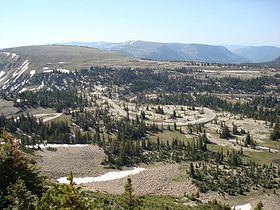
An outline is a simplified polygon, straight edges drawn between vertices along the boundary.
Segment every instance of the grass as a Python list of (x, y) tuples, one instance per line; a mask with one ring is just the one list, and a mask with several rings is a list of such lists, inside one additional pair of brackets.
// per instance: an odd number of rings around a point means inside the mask
[(69, 125), (71, 122), (71, 115), (66, 115), (64, 114), (58, 117), (48, 121), (47, 123), (54, 122), (67, 122)]
[(210, 143), (212, 144), (207, 144), (207, 149), (214, 152), (219, 152), (217, 151), (221, 152), (223, 150), (224, 153), (227, 153), (225, 152), (230, 151), (230, 153), (233, 149), (232, 147), (228, 146), (221, 146), (216, 144)]
[(244, 158), (242, 158), (246, 161), (253, 161), (260, 164), (271, 164), (273, 160), (280, 159), (280, 153), (262, 152), (245, 151), (244, 154)]
[[(271, 164), (273, 160), (275, 160), (280, 159), (280, 153), (263, 152), (245, 151), (244, 152), (243, 160), (246, 161), (253, 161), (260, 164)], [(228, 146), (224, 147), (219, 145), (213, 144), (207, 144), (207, 148), (212, 151), (216, 152), (221, 151), (223, 150), (224, 154), (228, 151), (230, 152), (234, 149), (233, 148)]]
[[(257, 202), (259, 201), (263, 201), (268, 200), (268, 202), (272, 201), (274, 200), (276, 196), (272, 197), (274, 194), (273, 190), (266, 189), (265, 192), (261, 189), (257, 189), (259, 190), (250, 191), (249, 193), (246, 193), (246, 196), (242, 195), (240, 195), (225, 197), (222, 201), (231, 205), (241, 204), (245, 204), (250, 202), (253, 206), (252, 207), (254, 208)], [(278, 195), (279, 197), (279, 190), (275, 190)], [(267, 208), (265, 209), (269, 209), (270, 208), (266, 205), (263, 206)], [(254, 204), (255, 202), (255, 205)]]
[(277, 149), (280, 150), (280, 142), (275, 141), (271, 140), (266, 140), (262, 142), (258, 142), (258, 145), (266, 147), (273, 149)]
[[(174, 131), (164, 130), (163, 132), (159, 132), (148, 137), (152, 141), (157, 141), (158, 136), (160, 140), (160, 141), (167, 142), (167, 141), (171, 142), (173, 139), (178, 138), (179, 140), (183, 140), (185, 143), (190, 142), (194, 141), (193, 140), (193, 138), (188, 138), (183, 134), (178, 131)], [(196, 138), (195, 136), (194, 138)]]
[[(273, 160), (275, 160), (280, 159), (280, 153), (263, 152), (245, 151), (244, 152), (243, 160), (246, 161), (253, 161), (260, 164), (271, 164)], [(156, 141), (158, 136), (160, 140), (161, 141), (165, 142), (167, 141), (171, 142), (173, 138), (177, 138), (183, 140), (184, 140), (185, 143), (194, 141), (193, 140), (193, 138), (188, 138), (183, 134), (178, 131), (172, 131), (164, 130), (163, 132), (159, 132), (153, 135), (149, 136), (149, 140)], [(222, 146), (215, 144), (207, 144), (207, 149), (216, 152), (220, 151), (221, 153), (222, 149), (225, 155), (227, 151), (231, 152), (234, 148), (233, 148), (229, 146)], [(277, 147), (280, 143), (269, 140), (267, 141), (266, 142), (266, 146), (272, 148), (277, 148)], [(276, 164), (276, 162), (273, 163)]]
[(7, 116), (15, 114), (20, 111), (20, 109), (16, 107), (14, 107), (14, 103), (13, 101), (9, 101), (1, 99), (0, 100), (0, 115), (4, 114), (2, 115)]

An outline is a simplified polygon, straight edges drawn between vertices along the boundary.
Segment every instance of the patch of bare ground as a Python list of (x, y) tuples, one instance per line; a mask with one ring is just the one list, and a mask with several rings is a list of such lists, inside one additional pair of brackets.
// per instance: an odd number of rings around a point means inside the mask
[(222, 112), (217, 114), (217, 124), (213, 123), (209, 123), (205, 125), (207, 132), (208, 137), (210, 141), (216, 144), (224, 147), (228, 146), (238, 150), (240, 150), (241, 147), (232, 142), (238, 141), (239, 142), (244, 141), (246, 135), (235, 135), (230, 139), (231, 141), (225, 139), (221, 139), (216, 131), (220, 130), (220, 123), (224, 121), (231, 131), (234, 123), (237, 127), (238, 131), (242, 129), (249, 133), (258, 146), (258, 150), (246, 147), (242, 147), (244, 151), (256, 152), (260, 152), (261, 150), (270, 148), (271, 152), (279, 152), (277, 145), (275, 146), (269, 139), (271, 128), (265, 121), (259, 120), (255, 120), (251, 118), (248, 118), (226, 112)]
[(200, 199), (204, 202), (215, 199), (223, 203), (229, 204), (231, 206), (242, 205), (248, 203), (250, 203), (253, 208), (256, 206), (259, 201), (260, 201), (264, 204), (263, 210), (275, 210), (279, 209), (280, 203), (280, 190), (275, 191), (278, 194), (274, 194), (272, 190), (265, 192), (259, 190), (257, 191), (253, 191), (249, 193), (245, 196), (244, 195), (232, 196), (221, 196), (214, 192), (204, 193), (206, 194), (201, 194)]
[(9, 101), (1, 99), (0, 100), (0, 115), (9, 116), (17, 113), (20, 112), (20, 109), (16, 107), (14, 107), (14, 103), (13, 101)]
[[(131, 176), (134, 192), (139, 195), (146, 195), (150, 194), (157, 195), (184, 196), (186, 194), (190, 194), (196, 192), (197, 188), (192, 184), (190, 179), (187, 178), (186, 171), (186, 166), (183, 164), (170, 164), (159, 163), (148, 166), (146, 165), (141, 165), (141, 167), (148, 169), (138, 174)], [(99, 182), (84, 184), (83, 186), (88, 189), (96, 191), (102, 191), (115, 194), (120, 194), (124, 191), (123, 187), (126, 181), (126, 177), (122, 179), (115, 180), (104, 182)]]
[(262, 120), (255, 120), (251, 118), (242, 117), (239, 115), (235, 115), (227, 112), (223, 112), (219, 114), (218, 118), (220, 121), (224, 121), (230, 128), (231, 130), (233, 124), (237, 125), (238, 129), (242, 129), (241, 128), (245, 129), (245, 131), (250, 132), (250, 134), (255, 140), (260, 141), (269, 139), (269, 136), (271, 128)]
[(41, 172), (46, 175), (52, 179), (56, 179), (60, 177), (68, 176), (72, 170), (75, 177), (93, 176), (97, 176), (110, 171), (105, 169), (101, 164), (104, 159), (105, 155), (102, 149), (97, 146), (89, 145), (90, 146), (80, 148), (78, 147), (61, 147), (54, 150), (43, 149), (35, 152), (38, 158), (38, 163), (41, 169)]
[[(105, 156), (103, 150), (96, 146), (90, 145), (86, 147), (77, 147), (57, 148), (56, 151), (45, 149), (35, 152), (38, 158), (38, 163), (41, 168), (42, 173), (48, 175), (49, 178), (54, 179), (61, 177), (68, 176), (71, 170), (73, 172), (75, 177), (93, 177), (98, 176), (113, 170), (111, 169), (106, 169), (101, 164)], [(182, 197), (187, 194), (188, 195), (194, 194), (198, 191), (197, 187), (193, 185), (191, 180), (186, 173), (190, 163), (187, 162), (183, 163), (157, 163), (150, 165), (142, 164), (139, 166), (147, 169), (138, 174), (131, 176), (134, 192), (136, 195), (165, 195), (177, 197)], [(201, 193), (200, 196), (200, 201), (205, 202), (215, 199), (223, 203), (227, 203), (231, 206), (249, 203), (254, 207), (259, 201), (263, 202), (265, 210), (279, 209), (280, 201), (280, 190), (277, 190), (275, 195), (272, 191), (263, 192), (259, 190), (250, 192), (248, 195), (244, 196), (239, 195), (237, 196), (222, 196), (215, 192)], [(127, 177), (115, 180), (82, 184), (81, 186), (87, 190), (107, 192), (113, 194), (120, 194), (124, 191), (124, 187)], [(186, 205), (194, 205), (196, 204), (190, 201), (186, 201)]]

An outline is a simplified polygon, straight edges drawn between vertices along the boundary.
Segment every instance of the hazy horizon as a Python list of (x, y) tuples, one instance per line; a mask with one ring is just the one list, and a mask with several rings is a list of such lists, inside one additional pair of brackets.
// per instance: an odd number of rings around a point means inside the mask
[(115, 1), (109, 0), (102, 1), (76, 0), (41, 0), (43, 1), (29, 0), (23, 1), (17, 0), (12, 1), (1, 1), (0, 4), (2, 10), (0, 14), (1, 30), (0, 48), (5, 48), (30, 45), (62, 43), (74, 41), (79, 42), (123, 42), (131, 40), (138, 40), (158, 42), (194, 43), (214, 45), (271, 46), (280, 46), (280, 29), (278, 21), (280, 18), (280, 1), (276, 0), (242, 0), (230, 1), (214, 0), (210, 2), (193, 0), (183, 1), (175, 0), (170, 2), (157, 0), (151, 1), (146, 0), (134, 2), (126, 0)]
[(231, 44), (217, 44), (193, 42), (175, 42), (169, 41), (171, 42), (163, 42), (147, 40), (142, 40), (136, 39), (138, 40), (134, 40), (116, 41), (117, 42), (109, 41), (103, 41), (105, 40), (97, 41), (80, 41), (75, 40), (62, 42), (48, 43), (42, 43), (30, 44), (18, 45), (14, 46), (2, 47), (0, 45), (0, 49), (7, 49), (17, 47), (33, 46), (40, 45), (61, 45), (71, 43), (71, 42), (76, 43), (91, 43), (98, 42), (103, 43), (101, 42), (108, 43), (122, 43), (132, 41), (139, 41), (150, 42), (167, 43), (171, 43), (190, 44), (196, 44), (209, 45), (222, 46), (227, 48), (230, 50), (243, 48), (248, 47), (276, 47), (280, 48), (280, 44), (278, 45), (267, 45), (263, 44), (255, 45), (249, 45)]

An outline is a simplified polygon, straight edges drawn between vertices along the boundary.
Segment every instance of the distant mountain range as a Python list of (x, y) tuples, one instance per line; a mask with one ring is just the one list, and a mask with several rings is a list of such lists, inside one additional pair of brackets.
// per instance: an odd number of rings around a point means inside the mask
[[(48, 45), (30, 46), (11, 48), (0, 50), (0, 89), (9, 91), (20, 90), (29, 82), (33, 75), (41, 72), (48, 73), (55, 71), (59, 71), (63, 73), (69, 73), (69, 71), (84, 68), (88, 68), (91, 66), (109, 66), (115, 68), (131, 67), (132, 68), (168, 68), (174, 65), (177, 67), (184, 63), (178, 63), (155, 61), (153, 60), (199, 60), (211, 62), (229, 62), (231, 63), (246, 60), (240, 56), (234, 54), (224, 47), (198, 44), (180, 44), (176, 43), (170, 44), (136, 41), (137, 42), (113, 43), (67, 43), (71, 46), (55, 45)], [(255, 65), (273, 67), (280, 67), (280, 56), (272, 62), (253, 63)], [(154, 59), (152, 60), (142, 60), (137, 58)], [(72, 46), (73, 45), (84, 45), (82, 46)], [(120, 55), (124, 54), (129, 56)], [(252, 63), (246, 63), (249, 65)]]
[(262, 63), (261, 64), (261, 65), (271, 67), (276, 67), (280, 68), (280, 57), (279, 57), (274, 60), (270, 62)]
[(202, 61), (206, 62), (229, 63), (234, 63), (239, 64), (239, 63), (262, 62), (271, 61), (280, 56), (280, 48), (275, 47), (271, 46), (251, 47), (239, 46), (227, 45), (228, 47), (214, 45), (198, 44), (170, 43), (149, 42), (145, 41), (128, 41), (120, 43), (102, 42), (91, 42), (87, 43), (83, 42), (74, 42), (64, 43), (64, 45), (74, 45), (91, 47), (100, 49), (108, 51), (113, 51), (121, 54), (127, 56), (138, 58), (164, 61), (162, 60), (177, 61)]
[(233, 50), (231, 51), (234, 53), (238, 55), (246, 58), (252, 61), (253, 62), (257, 63), (271, 61), (275, 59), (280, 56), (280, 48), (272, 46), (257, 46), (259, 47), (252, 46), (248, 46), (250, 47), (245, 47)]
[(66, 43), (66, 45), (75, 45), (92, 47), (104, 50), (117, 52), (123, 55), (137, 58), (155, 60), (164, 61), (162, 60), (177, 61), (202, 61), (207, 62), (230, 63), (237, 63), (250, 62), (250, 60), (244, 58), (233, 53), (226, 48), (222, 46), (209, 45), (199, 44), (193, 44), (171, 43), (164, 43), (141, 41), (126, 41), (128, 42), (119, 43), (97, 42), (86, 43), (80, 42), (74, 42)]

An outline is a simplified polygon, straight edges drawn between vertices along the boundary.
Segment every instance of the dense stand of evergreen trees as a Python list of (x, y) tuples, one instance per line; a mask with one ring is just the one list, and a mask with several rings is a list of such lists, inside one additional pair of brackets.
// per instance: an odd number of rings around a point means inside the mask
[(258, 189), (262, 188), (267, 189), (280, 189), (280, 168), (272, 165), (260, 165), (253, 162), (245, 163), (241, 160), (242, 151), (238, 152), (233, 150), (232, 152), (228, 152), (224, 155), (223, 152), (219, 153), (219, 161), (216, 160), (216, 163), (209, 164), (203, 163), (196, 164), (196, 166), (192, 163), (190, 164), (189, 175), (193, 178), (193, 182), (198, 186), (200, 192), (215, 191), (223, 194), (226, 193), (230, 195), (234, 195), (239, 194), (244, 195), (252, 189)]
[(15, 135), (21, 139), (21, 145), (33, 145), (43, 143), (59, 143), (63, 144), (63, 143), (67, 144), (74, 143), (87, 143), (91, 141), (90, 138), (83, 135), (71, 135), (71, 131), (70, 127), (67, 122), (60, 121), (47, 123), (43, 123), (42, 121), (36, 119), (32, 116), (28, 115), (26, 116), (22, 115), (17, 118), (11, 118), (7, 119), (2, 115), (0, 118), (0, 129), (4, 129)]
[[(255, 78), (251, 78), (247, 79), (231, 77), (214, 78), (202, 78), (195, 74), (190, 74), (189, 72), (182, 74), (181, 71), (185, 73), (185, 68), (177, 69), (177, 71), (165, 69), (166, 70), (159, 71), (148, 69), (138, 69), (124, 68), (116, 70), (108, 67), (92, 67), (89, 69), (84, 69), (66, 74), (56, 71), (49, 73), (45, 73), (35, 74), (30, 80), (28, 84), (31, 86), (43, 86), (53, 91), (57, 89), (64, 91), (75, 90), (77, 87), (81, 91), (87, 88), (91, 88), (94, 84), (100, 84), (109, 87), (116, 85), (123, 88), (123, 96), (132, 92), (135, 93), (160, 93), (158, 92), (175, 93), (206, 92), (210, 93), (247, 94), (255, 94), (260, 95), (266, 93), (280, 93), (279, 82), (279, 77), (275, 77), (263, 76)], [(9, 97), (9, 93), (1, 92), (2, 95)], [(42, 100), (40, 103), (45, 104)]]
[(41, 107), (46, 108), (50, 107), (55, 109), (58, 112), (67, 111), (67, 109), (84, 108), (82, 107), (88, 106), (88, 103), (87, 98), (82, 95), (77, 93), (77, 90), (73, 89), (63, 90), (59, 90), (55, 89), (51, 91), (49, 90), (42, 90), (35, 92), (29, 92), (31, 91), (24, 92), (19, 94), (17, 99), (21, 99), (19, 102), (15, 101), (15, 105), (19, 107), (23, 107), (27, 106), (32, 107), (40, 106)]
[[(108, 156), (104, 162), (113, 166), (119, 166), (143, 162), (166, 161), (173, 161), (180, 162), (186, 160), (206, 160), (214, 155), (208, 151), (206, 146), (207, 138), (205, 134), (201, 134), (198, 139), (192, 143), (186, 143), (179, 139), (175, 139), (165, 142), (158, 138), (157, 141), (152, 141), (146, 137), (152, 133), (162, 132), (163, 130), (158, 128), (158, 126), (154, 124), (146, 124), (143, 118), (137, 116), (135, 120), (127, 118), (118, 119), (111, 117), (107, 109), (96, 109), (94, 113), (86, 111), (73, 113), (73, 122), (78, 125), (86, 131), (94, 129), (95, 133), (92, 138), (92, 142), (97, 144), (104, 149), (104, 153)], [(104, 134), (106, 134), (106, 139)]]

